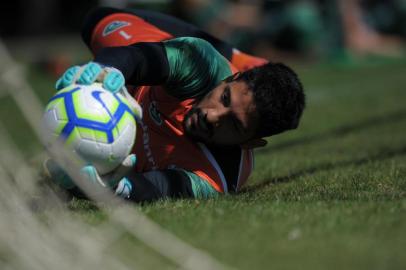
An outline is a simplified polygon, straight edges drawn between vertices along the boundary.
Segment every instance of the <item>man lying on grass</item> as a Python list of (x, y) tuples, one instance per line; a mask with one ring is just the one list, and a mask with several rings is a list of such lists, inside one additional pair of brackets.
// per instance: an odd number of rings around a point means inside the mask
[[(301, 83), (293, 70), (281, 63), (269, 63), (262, 59), (245, 54), (193, 26), (168, 16), (154, 12), (100, 8), (91, 13), (86, 20), (83, 31), (84, 40), (94, 54), (94, 60), (82, 68), (70, 67), (57, 83), (57, 88), (61, 89), (73, 83), (89, 84), (100, 80), (109, 91), (117, 91), (125, 84), (136, 101), (143, 107), (143, 119), (137, 123), (137, 134), (133, 152), (137, 157), (136, 165), (119, 182), (112, 186), (118, 195), (135, 202), (150, 201), (162, 198), (177, 198), (182, 197), (209, 198), (222, 193), (235, 192), (246, 182), (253, 168), (253, 149), (267, 144), (263, 138), (297, 127), (305, 104), (305, 99)], [(47, 162), (46, 167), (54, 179), (57, 166), (52, 162)], [(69, 191), (74, 194), (80, 194), (79, 188), (71, 187)], [(114, 86), (106, 81), (114, 77)]]

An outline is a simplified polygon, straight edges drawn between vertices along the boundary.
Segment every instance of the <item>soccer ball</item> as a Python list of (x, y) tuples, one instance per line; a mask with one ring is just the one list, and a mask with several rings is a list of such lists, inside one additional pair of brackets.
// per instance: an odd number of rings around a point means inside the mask
[(43, 137), (46, 147), (51, 145), (59, 141), (70, 150), (77, 154), (85, 161), (94, 166), (101, 175), (110, 172), (115, 168), (130, 154), (135, 140), (136, 130), (136, 124), (134, 115), (128, 102), (121, 94), (114, 94), (104, 89), (101, 84), (95, 83), (91, 85), (72, 85), (65, 88), (56, 93), (50, 100), (46, 107), (43, 117)]

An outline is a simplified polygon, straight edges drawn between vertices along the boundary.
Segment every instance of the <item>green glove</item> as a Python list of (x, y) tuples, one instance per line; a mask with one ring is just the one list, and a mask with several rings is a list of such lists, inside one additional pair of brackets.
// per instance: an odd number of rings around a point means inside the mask
[(89, 85), (93, 83), (98, 82), (103, 84), (103, 88), (113, 93), (120, 93), (125, 97), (129, 104), (137, 120), (138, 121), (142, 119), (142, 109), (138, 103), (128, 92), (125, 86), (125, 79), (121, 71), (115, 68), (111, 67), (104, 66), (98, 63), (94, 62), (89, 62), (88, 64), (81, 66), (74, 66), (68, 69), (57, 81), (55, 86), (58, 91), (70, 85), (75, 84)]
[(119, 91), (124, 87), (125, 83), (125, 79), (121, 71), (115, 68), (111, 67), (104, 66), (98, 63), (94, 62), (89, 62), (88, 64), (81, 66), (74, 66), (68, 69), (57, 81), (55, 86), (58, 91), (70, 85), (75, 84), (89, 85), (93, 83), (98, 82), (102, 83), (104, 88), (110, 92), (115, 93)]
[[(80, 171), (80, 173), (86, 181), (104, 188), (108, 188), (110, 189), (116, 187), (120, 181), (126, 179), (126, 175), (133, 169), (136, 163), (136, 154), (131, 154), (125, 158), (121, 164), (112, 172), (102, 176), (99, 175), (95, 167), (91, 165), (84, 166)], [(56, 183), (56, 184), (64, 189), (73, 189), (76, 185), (66, 172), (52, 159), (47, 159), (44, 163), (43, 167), (45, 175), (46, 175)]]

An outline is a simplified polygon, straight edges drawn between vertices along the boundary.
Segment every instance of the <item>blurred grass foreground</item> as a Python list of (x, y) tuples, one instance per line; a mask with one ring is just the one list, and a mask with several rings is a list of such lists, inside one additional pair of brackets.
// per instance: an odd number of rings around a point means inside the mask
[[(172, 269), (179, 267), (189, 269), (369, 269), (405, 269), (406, 225), (406, 63), (405, 58), (392, 59), (370, 59), (344, 65), (334, 64), (293, 64), (304, 82), (308, 101), (302, 124), (297, 131), (270, 138), (266, 148), (257, 151), (255, 172), (244, 192), (205, 201), (190, 200), (164, 201), (146, 205), (113, 206), (74, 199), (67, 203), (59, 199), (51, 188), (40, 189), (39, 167), (45, 155), (27, 119), (10, 93), (17, 90), (4, 83), (4, 75), (12, 66), (1, 66), (0, 132), (0, 269)], [(25, 68), (29, 84), (43, 105), (52, 94), (54, 79), (37, 67), (20, 60), (20, 65)], [(33, 199), (41, 203), (33, 206)], [(157, 232), (160, 238), (153, 237)]]

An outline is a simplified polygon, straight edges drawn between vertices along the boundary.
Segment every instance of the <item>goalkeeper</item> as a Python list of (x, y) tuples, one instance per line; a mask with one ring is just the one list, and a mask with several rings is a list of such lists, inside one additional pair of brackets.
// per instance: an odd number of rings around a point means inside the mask
[[(113, 187), (118, 195), (135, 202), (150, 201), (162, 198), (177, 198), (181, 197), (206, 198), (229, 192), (236, 192), (247, 180), (253, 169), (253, 149), (267, 144), (263, 138), (297, 127), (305, 104), (302, 86), (295, 72), (283, 64), (268, 63), (263, 59), (245, 54), (189, 24), (165, 15), (148, 11), (120, 10), (109, 8), (98, 8), (90, 14), (84, 24), (83, 39), (94, 55), (94, 60), (81, 68), (72, 66), (57, 82), (58, 89), (77, 83), (89, 84), (100, 80), (108, 90), (117, 91), (125, 84), (130, 93), (141, 106), (143, 111), (143, 119), (137, 123), (138, 127), (133, 152), (138, 158), (133, 169)], [(54, 179), (57, 171), (55, 164), (48, 162), (46, 166)], [(76, 187), (69, 186), (70, 191), (75, 194), (81, 193)]]

